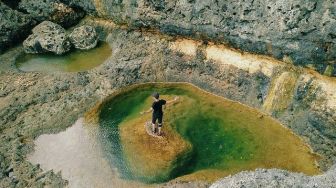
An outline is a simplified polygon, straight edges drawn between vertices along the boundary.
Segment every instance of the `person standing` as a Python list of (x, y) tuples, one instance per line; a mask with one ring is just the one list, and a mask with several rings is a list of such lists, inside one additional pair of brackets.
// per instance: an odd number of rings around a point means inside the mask
[(142, 114), (147, 113), (152, 111), (152, 118), (151, 122), (152, 126), (152, 132), (155, 133), (156, 127), (156, 121), (158, 124), (158, 135), (161, 135), (162, 133), (161, 128), (162, 130), (163, 118), (163, 108), (165, 105), (176, 101), (178, 98), (176, 97), (172, 100), (167, 102), (166, 100), (160, 99), (160, 96), (158, 92), (154, 92), (152, 95), (153, 99), (154, 100), (150, 109), (146, 111), (141, 113)]

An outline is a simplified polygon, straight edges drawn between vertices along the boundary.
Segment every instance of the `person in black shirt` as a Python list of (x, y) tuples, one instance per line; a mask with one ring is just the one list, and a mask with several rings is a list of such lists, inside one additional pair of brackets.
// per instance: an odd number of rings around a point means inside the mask
[(161, 99), (159, 99), (159, 93), (156, 92), (152, 94), (152, 95), (154, 102), (153, 102), (151, 107), (148, 111), (142, 112), (140, 113), (142, 114), (147, 113), (152, 111), (152, 122), (151, 120), (152, 125), (152, 129), (153, 133), (155, 133), (156, 127), (156, 120), (158, 123), (158, 135), (162, 135), (161, 134), (163, 115), (163, 111), (162, 109), (164, 105), (171, 103), (177, 100), (179, 98), (175, 97), (174, 100), (166, 102), (168, 101)]

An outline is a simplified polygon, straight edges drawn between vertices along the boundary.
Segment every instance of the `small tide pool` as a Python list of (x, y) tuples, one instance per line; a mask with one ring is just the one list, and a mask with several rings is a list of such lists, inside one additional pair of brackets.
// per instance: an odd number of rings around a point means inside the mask
[(104, 42), (100, 42), (97, 47), (86, 51), (80, 50), (76, 50), (63, 55), (47, 54), (23, 54), (19, 56), (16, 62), (16, 65), (19, 70), (26, 72), (77, 72), (82, 71), (89, 70), (103, 63), (112, 53), (110, 46)]
[[(28, 158), (34, 163), (40, 163), (42, 168), (62, 170), (62, 174), (66, 174), (64, 178), (69, 180), (70, 184), (83, 178), (86, 182), (89, 178), (84, 176), (96, 176), (95, 173), (85, 173), (86, 171), (97, 170), (101, 169), (101, 173), (95, 178), (108, 179), (109, 184), (121, 185), (146, 186), (169, 181), (175, 179), (186, 181), (205, 181), (212, 182), (228, 175), (237, 173), (244, 170), (253, 170), (257, 168), (276, 168), (313, 175), (320, 172), (315, 161), (319, 159), (301, 139), (272, 118), (262, 114), (256, 110), (243, 105), (206, 92), (190, 84), (178, 83), (154, 83), (152, 84), (142, 84), (128, 87), (121, 90), (101, 103), (86, 115), (86, 119), (81, 126), (75, 125), (86, 131), (74, 131), (72, 127), (61, 133), (54, 135), (43, 135), (37, 139), (35, 151)], [(158, 91), (163, 99), (170, 100), (176, 96), (180, 97), (177, 101), (166, 106), (164, 110), (164, 138), (158, 138), (148, 135), (145, 130), (145, 125), (151, 118), (150, 114), (140, 115), (140, 112), (148, 109), (152, 104), (151, 92)], [(67, 145), (63, 143), (73, 143), (73, 149), (66, 149)], [(48, 159), (44, 157), (43, 153), (52, 153)], [(76, 158), (76, 163), (70, 162)], [(70, 130), (73, 134), (66, 134)], [(84, 141), (75, 141), (82, 138)]]

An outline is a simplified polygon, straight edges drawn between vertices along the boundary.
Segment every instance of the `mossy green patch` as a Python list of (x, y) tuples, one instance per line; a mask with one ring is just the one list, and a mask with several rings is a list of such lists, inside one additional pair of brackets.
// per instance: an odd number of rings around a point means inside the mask
[(328, 65), (325, 70), (324, 75), (329, 76), (333, 76), (334, 68), (334, 66), (332, 65)]

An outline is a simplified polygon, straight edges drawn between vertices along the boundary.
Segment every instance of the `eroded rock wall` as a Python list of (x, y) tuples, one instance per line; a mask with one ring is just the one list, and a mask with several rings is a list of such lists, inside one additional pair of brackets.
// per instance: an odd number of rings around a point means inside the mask
[(236, 48), (247, 51), (270, 55), (278, 59), (285, 59), (296, 64), (311, 66), (323, 74), (326, 70), (328, 64), (329, 66), (327, 70), (328, 74), (336, 75), (335, 65), (336, 53), (336, 2), (332, 0), (321, 1), (317, 0), (232, 0), (225, 1), (211, 0), (98, 0), (88, 0), (82, 1), (68, 0), (68, 3), (79, 6), (92, 13), (92, 4), (97, 14), (102, 17), (111, 19), (117, 23), (122, 24), (126, 24), (132, 27), (145, 27), (156, 28), (165, 33), (211, 39), (223, 43), (227, 43)]
[[(193, 83), (212, 92), (259, 109), (264, 112), (273, 116), (309, 143), (314, 151), (322, 155), (323, 157), (319, 164), (321, 169), (325, 170), (336, 162), (336, 141), (335, 137), (336, 113), (336, 98), (335, 79), (326, 77), (314, 72), (310, 72), (305, 69), (299, 68), (290, 64), (261, 56), (241, 53), (232, 49), (229, 49), (222, 45), (203, 44), (189, 40), (176, 41), (169, 47), (173, 50), (190, 57), (194, 57), (199, 61), (190, 61), (196, 63), (190, 69), (195, 70), (200, 69), (200, 76), (194, 76), (188, 75), (184, 77), (175, 72), (170, 75), (178, 75), (182, 80)], [(180, 59), (169, 63), (182, 62)], [(174, 65), (175, 69), (179, 65)], [(202, 61), (202, 53), (204, 57)]]
[[(322, 73), (332, 76), (336, 76), (336, 2), (332, 0), (321, 1), (317, 0), (265, 0), (231, 0), (227, 1), (209, 0), (98, 0), (49, 0), (45, 1), (39, 0), (6, 1), (2, 2), (0, 8), (2, 12), (1, 21), (3, 25), (14, 18), (13, 22), (4, 27), (7, 33), (0, 33), (0, 37), (4, 38), (0, 49), (6, 49), (12, 44), (22, 40), (29, 32), (31, 21), (40, 22), (44, 20), (57, 21), (65, 26), (71, 25), (83, 16), (82, 9), (90, 14), (113, 20), (118, 24), (124, 24), (132, 28), (147, 27), (157, 29), (167, 34), (189, 36), (228, 44), (233, 47), (246, 51), (270, 55), (278, 59), (284, 59), (295, 64), (307, 66), (317, 70)], [(15, 24), (12, 28), (7, 26)], [(7, 16), (10, 11), (12, 16)], [(26, 32), (18, 33), (17, 30)], [(8, 5), (4, 8), (4, 2)], [(31, 18), (27, 20), (27, 16)]]

